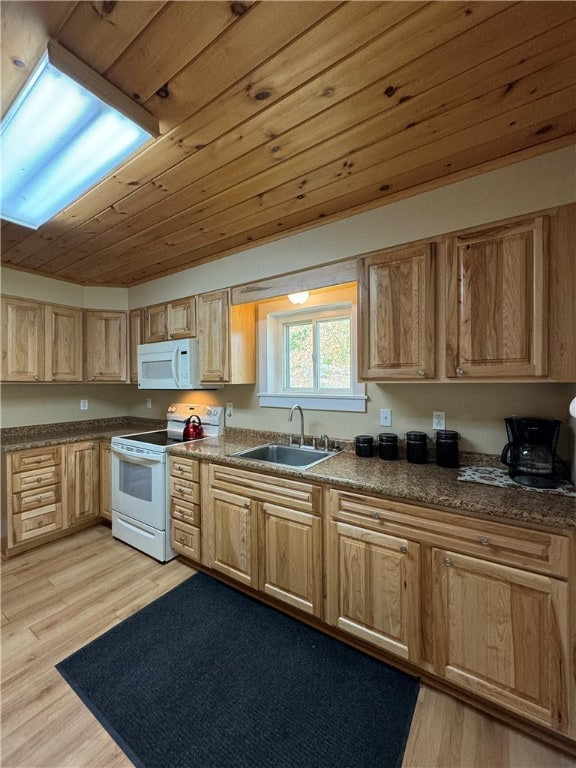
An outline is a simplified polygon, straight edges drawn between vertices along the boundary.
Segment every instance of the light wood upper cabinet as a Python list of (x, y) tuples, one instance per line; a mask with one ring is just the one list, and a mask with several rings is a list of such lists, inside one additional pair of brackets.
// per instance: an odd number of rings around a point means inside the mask
[(573, 695), (568, 672), (568, 585), (560, 580), (438, 548), (434, 553), (435, 671), (457, 685), (561, 732), (565, 732), (568, 725), (568, 697)]
[(547, 375), (547, 220), (542, 216), (532, 220), (460, 234), (448, 239), (446, 280), (446, 377), (533, 377)]
[(435, 372), (435, 347), (434, 324), (435, 317), (434, 244), (426, 243), (420, 245), (374, 254), (359, 260), (359, 304), (360, 308), (359, 341), (360, 377), (367, 380), (414, 379), (434, 378)]
[(127, 365), (127, 313), (120, 311), (102, 311), (88, 310), (86, 314), (86, 380), (96, 382), (126, 382), (128, 374)]
[(1, 330), (2, 340), (2, 380), (6, 382), (15, 381), (19, 382), (44, 380), (44, 306), (39, 303), (22, 299), (7, 297), (2, 297), (2, 307), (1, 314), (2, 326)]
[(157, 342), (173, 339), (190, 338), (196, 336), (196, 297), (193, 296), (167, 303), (146, 307), (144, 311), (145, 319), (145, 326), (144, 343)]
[(47, 381), (73, 382), (83, 381), (83, 318), (81, 309), (54, 305), (46, 305), (45, 310), (45, 377)]
[(191, 297), (171, 302), (167, 306), (167, 334), (169, 339), (176, 339), (194, 337), (197, 335), (196, 328), (196, 297)]
[(223, 290), (200, 295), (198, 299), (198, 326), (200, 369), (200, 380), (206, 383), (215, 382), (237, 384), (256, 383), (256, 373), (255, 346), (256, 342), (255, 304), (230, 305), (230, 290)]
[(131, 383), (138, 383), (137, 347), (138, 345), (144, 343), (143, 332), (143, 325), (144, 321), (143, 314), (143, 310), (138, 309), (129, 311), (129, 340), (128, 344), (129, 350), (129, 378)]

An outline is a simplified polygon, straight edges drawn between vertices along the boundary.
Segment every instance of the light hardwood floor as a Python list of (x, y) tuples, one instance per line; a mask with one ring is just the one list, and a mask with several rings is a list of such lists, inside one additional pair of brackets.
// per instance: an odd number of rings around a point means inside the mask
[[(129, 768), (132, 764), (84, 706), (55, 669), (54, 664), (193, 574), (192, 568), (177, 560), (163, 565), (112, 539), (108, 527), (98, 526), (17, 557), (2, 564), (2, 741), (1, 766), (7, 768)], [(573, 760), (427, 687), (422, 687), (402, 768), (569, 768), (576, 764)]]

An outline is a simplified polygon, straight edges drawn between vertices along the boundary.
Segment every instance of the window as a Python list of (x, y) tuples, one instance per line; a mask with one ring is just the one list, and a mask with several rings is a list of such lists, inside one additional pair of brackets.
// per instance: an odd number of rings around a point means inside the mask
[(285, 298), (259, 304), (260, 342), (260, 382), (260, 405), (289, 408), (296, 402), (311, 409), (328, 410), (365, 411), (365, 385), (357, 383), (356, 362), (356, 304), (354, 287), (323, 292), (311, 296), (305, 307), (294, 308)]

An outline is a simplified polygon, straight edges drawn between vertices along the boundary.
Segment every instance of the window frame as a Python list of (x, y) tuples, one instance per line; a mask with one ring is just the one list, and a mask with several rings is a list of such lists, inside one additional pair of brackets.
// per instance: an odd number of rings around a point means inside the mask
[[(290, 408), (296, 401), (307, 409), (358, 412), (366, 412), (366, 388), (364, 383), (358, 381), (357, 326), (357, 307), (355, 287), (337, 287), (310, 295), (306, 306), (295, 307), (284, 296), (258, 304), (259, 332), (259, 405), (264, 407)], [(351, 368), (351, 388), (345, 392), (338, 390), (311, 390), (289, 389), (284, 386), (285, 376), (285, 359), (284, 328), (298, 319), (315, 321), (350, 316)]]

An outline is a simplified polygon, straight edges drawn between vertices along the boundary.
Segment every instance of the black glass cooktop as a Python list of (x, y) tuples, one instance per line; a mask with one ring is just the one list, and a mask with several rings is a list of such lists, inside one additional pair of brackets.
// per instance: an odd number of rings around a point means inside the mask
[(157, 431), (127, 435), (122, 436), (130, 440), (144, 444), (148, 444), (162, 446), (170, 446), (179, 444), (186, 441), (168, 438), (167, 434), (167, 430), (161, 430)]

